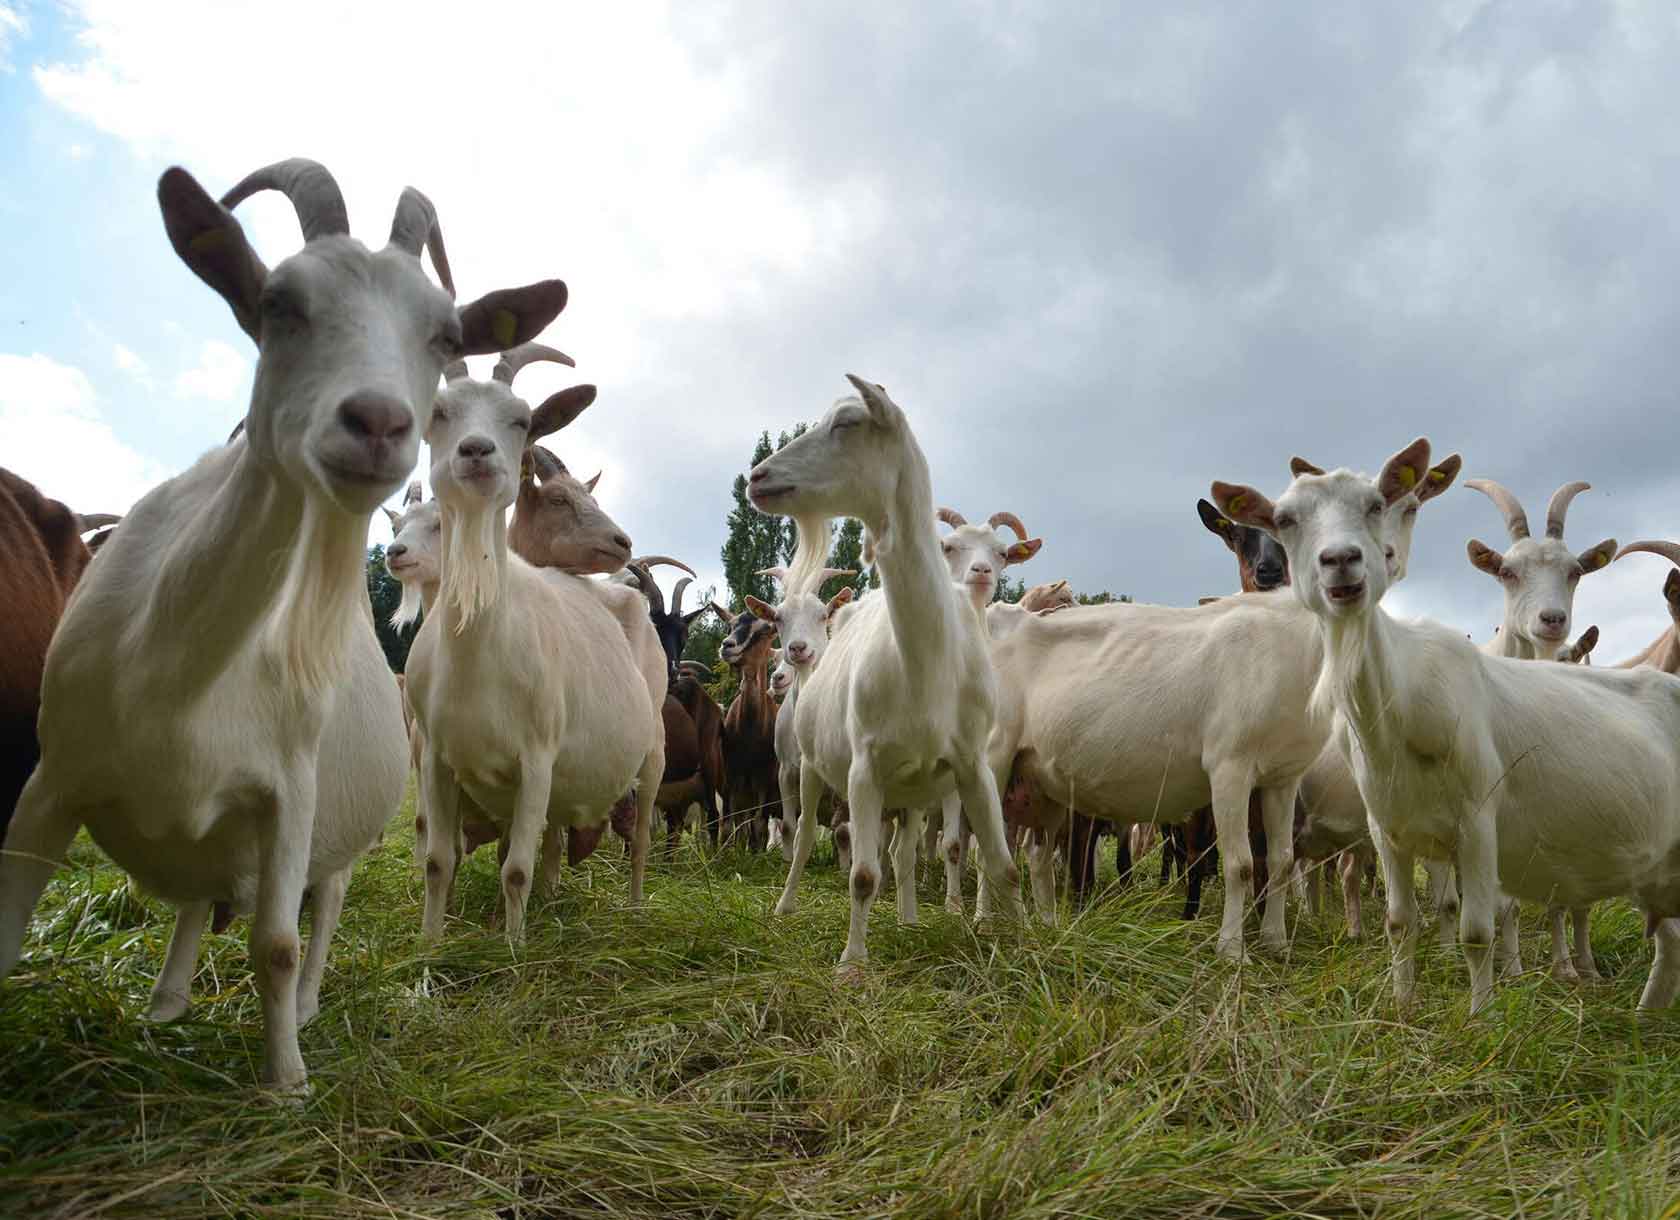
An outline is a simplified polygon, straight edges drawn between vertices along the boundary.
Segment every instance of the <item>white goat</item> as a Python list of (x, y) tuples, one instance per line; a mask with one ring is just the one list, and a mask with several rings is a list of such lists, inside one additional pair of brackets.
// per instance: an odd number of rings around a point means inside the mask
[(849, 799), (853, 843), (851, 920), (842, 964), (866, 961), (867, 914), (880, 885), (879, 847), (883, 812), (888, 806), (909, 809), (901, 834), (913, 846), (920, 808), (940, 803), (953, 784), (971, 813), (985, 870), (1014, 900), (1008, 910), (1018, 914), (1017, 873), (1005, 847), (998, 792), (983, 755), (997, 697), (981, 619), (964, 591), (953, 585), (928, 522), (933, 509), (928, 467), (904, 414), (882, 387), (848, 375), (859, 396), (840, 398), (819, 423), (752, 469), (748, 496), (761, 512), (793, 514), (800, 525), (800, 546), (789, 583), (793, 589), (811, 589), (823, 564), (828, 517), (857, 516), (871, 533), (883, 592), (860, 602), (801, 691), (794, 723), (801, 753), (800, 818), (788, 880), (777, 912), (793, 910), (798, 879), (814, 841), (817, 803), (824, 783)]
[(442, 578), (434, 613), (425, 618), (408, 657), (408, 688), (426, 742), (421, 778), (428, 818), (424, 938), (440, 937), (458, 858), (461, 795), (467, 795), (502, 831), (508, 846), (501, 873), (509, 939), (521, 940), (539, 836), (547, 828), (599, 826), (625, 791), (636, 791), (630, 899), (641, 902), (652, 807), (663, 769), (664, 658), (655, 641), (642, 667), (625, 638), (631, 624), (604, 605), (600, 591), (611, 589), (635, 610), (629, 617), (653, 634), (639, 595), (630, 590), (531, 565), (509, 551), (505, 510), (515, 499), (527, 448), (534, 440), (568, 425), (588, 403), (563, 389), (533, 411), (511, 391), (512, 372), (500, 366), (490, 383), (455, 377), (437, 394), (425, 436), (433, 459), (430, 478), (441, 509)]
[[(1006, 511), (995, 512), (984, 526), (969, 524), (962, 515), (947, 507), (936, 509), (936, 520), (952, 527), (952, 532), (938, 539), (952, 579), (966, 588), (976, 607), (983, 611), (992, 601), (1005, 568), (1031, 559), (1042, 548), (1042, 539), (1030, 539), (1018, 516)], [(1018, 541), (1010, 544), (999, 538), (995, 531), (1002, 524), (1017, 533)]]
[[(851, 602), (856, 589), (848, 584), (825, 603), (815, 593), (786, 591), (786, 568), (776, 567), (761, 571), (784, 585), (782, 600), (773, 607), (750, 595), (744, 600), (754, 616), (773, 625), (782, 642), (780, 661), (775, 662), (770, 682), (771, 694), (781, 699), (775, 724), (775, 748), (782, 808), (779, 823), (772, 826), (772, 836), (786, 860), (792, 860), (797, 831), (800, 756), (794, 722), (800, 684), (815, 668), (828, 645), (830, 621), (841, 607)], [(818, 575), (817, 587), (833, 578), (853, 579), (859, 574), (853, 570), (823, 568)]]
[[(1033, 826), (1046, 833), (1036, 837), (1029, 858), (1038, 913), (1052, 923), (1056, 907), (1049, 855), (1069, 809), (1120, 823), (1179, 822), (1211, 803), (1227, 888), (1218, 949), (1224, 956), (1242, 956), (1242, 919), (1255, 874), (1247, 829), (1250, 792), (1259, 789), (1267, 840), (1268, 898), (1261, 928), (1261, 943), (1276, 950), (1286, 944), (1283, 891), (1292, 861), (1291, 831), (1297, 786), (1328, 740), (1329, 718), (1310, 699), (1322, 647), (1311, 615), (1282, 591), (1238, 594), (1190, 609), (1114, 603), (1029, 616), (991, 648), (999, 683), (998, 717), (987, 753), (1001, 789), (1013, 772), (1034, 791)], [(1408, 560), (1417, 511), (1423, 502), (1449, 486), (1460, 465), (1456, 455), (1429, 472), (1417, 491), (1394, 504), (1379, 523), (1386, 552), (1401, 571)]]
[(1385, 877), (1396, 999), (1405, 1004), (1413, 997), (1417, 912), (1411, 870), (1415, 856), (1455, 856), (1463, 891), (1459, 934), (1471, 975), (1471, 1010), (1478, 1011), (1492, 998), (1492, 929), (1501, 890), (1519, 899), (1575, 906), (1626, 893), (1644, 908), (1658, 945), (1640, 1007), (1665, 1007), (1680, 984), (1680, 879), (1673, 863), (1680, 844), (1680, 680), (1648, 670), (1618, 671), (1566, 665), (1533, 665), (1481, 653), (1459, 633), (1427, 622), (1395, 622), (1378, 605), (1390, 582), (1381, 538), (1384, 510), (1428, 477), (1429, 444), (1421, 438), (1389, 460), (1376, 481), (1344, 470), (1298, 476), (1275, 504), (1251, 487), (1215, 483), (1212, 499), (1228, 517), (1277, 536), (1289, 555), (1296, 597), (1320, 622), (1325, 649), (1319, 699), (1332, 707), (1365, 803)]
[[(1503, 514), (1511, 545), (1503, 554), (1474, 538), (1466, 544), (1471, 565), (1500, 581), (1504, 595), (1504, 618), (1494, 637), (1480, 647), (1485, 654), (1512, 658), (1553, 660), (1567, 648), (1575, 591), (1581, 575), (1606, 568), (1616, 553), (1616, 541), (1610, 538), (1577, 555), (1562, 542), (1568, 508), (1576, 495), (1591, 488), (1587, 482), (1577, 481), (1560, 486), (1548, 502), (1544, 539), (1531, 538), (1528, 516), (1515, 495), (1493, 480), (1471, 479), (1465, 485), (1488, 496)], [(1597, 977), (1587, 933), (1589, 913), (1584, 909), (1571, 912), (1578, 942), (1587, 946), (1581, 962), (1572, 962), (1564, 932), (1564, 910), (1556, 907), (1548, 913), (1552, 931), (1552, 969), (1557, 978), (1573, 981), (1583, 976)], [(1504, 901), (1500, 911), (1502, 971), (1511, 976), (1521, 972), (1516, 902)], [(1439, 933), (1442, 945), (1451, 945), (1453, 928), (1445, 913), (1457, 905), (1450, 875), (1438, 872), (1432, 876), (1440, 918)]]
[[(216, 202), (183, 169), (170, 169), (159, 180), (159, 199), (172, 245), (189, 267), (224, 298), (259, 348), (245, 441), (218, 449), (142, 498), (85, 576), (58, 629), (47, 663), (40, 723), (43, 758), (20, 801), (0, 866), (0, 976), (15, 965), (30, 912), (79, 825), (146, 888), (181, 905), (255, 898), (250, 957), (264, 1008), (264, 1081), (285, 1088), (303, 1088), (307, 1074), (297, 1043), (300, 1001), (298, 914), (321, 812), (347, 798), (329, 785), (352, 784), (402, 715), (394, 682), (361, 697), (363, 674), (379, 658), (364, 609), (367, 518), (412, 469), (417, 451), (416, 410), (428, 404), (444, 361), (529, 336), (555, 316), (565, 296), (559, 281), (498, 293), (462, 310), (423, 274), (418, 255), (427, 244), (446, 289), (451, 285), (433, 210), (417, 191), (404, 191), (386, 248), (374, 253), (350, 237), (339, 188), (319, 164), (295, 160), (260, 169)], [(269, 187), (285, 191), (297, 207), (306, 245), (270, 272), (257, 257), (228, 208)], [(335, 775), (321, 739), (342, 697), (348, 736), (372, 733)], [(164, 974), (173, 980), (190, 957), (190, 917), (180, 929)]]

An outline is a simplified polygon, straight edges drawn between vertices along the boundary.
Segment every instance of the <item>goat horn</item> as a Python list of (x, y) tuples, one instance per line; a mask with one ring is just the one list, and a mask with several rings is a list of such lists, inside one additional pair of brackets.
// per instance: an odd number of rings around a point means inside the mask
[(690, 576), (697, 577), (697, 573), (685, 563), (670, 557), (661, 555), (648, 555), (632, 559), (629, 563), (641, 565), (648, 568), (661, 564), (675, 567), (687, 572)]
[(442, 286), (452, 299), (457, 295), (442, 239), (435, 208), (427, 196), (414, 187), (405, 187), (397, 204), (388, 243), (411, 253), (418, 259), (424, 246), (429, 246), (434, 267)]
[(1546, 520), (1546, 534), (1548, 538), (1562, 539), (1567, 511), (1574, 497), (1579, 493), (1590, 489), (1590, 484), (1583, 481), (1575, 481), (1563, 485), (1554, 493), (1547, 507)]
[(676, 583), (671, 596), (671, 613), (679, 616), (682, 612), (682, 603), (685, 590), (694, 578), (685, 575)]
[(546, 345), (529, 342), (503, 352), (492, 372), (492, 379), (510, 386), (518, 372), (528, 364), (547, 361), (575, 367), (575, 362), (567, 355)]
[(1680, 545), (1674, 542), (1661, 540), (1641, 540), (1625, 544), (1613, 557), (1617, 560), (1633, 552), (1646, 552), (1656, 554), (1667, 559), (1676, 565), (1680, 565)]
[(1505, 516), (1509, 536), (1512, 541), (1519, 541), (1530, 536), (1529, 524), (1524, 510), (1516, 497), (1500, 484), (1489, 479), (1470, 479), (1463, 486), (1477, 490), (1488, 496)]
[(542, 445), (535, 445), (530, 449), (535, 470), (540, 480), (545, 482), (556, 476), (570, 474), (563, 462), (551, 451)]
[(638, 560), (631, 560), (626, 566), (636, 580), (637, 586), (650, 603), (654, 615), (663, 617), (665, 608), (663, 595), (645, 564)]
[(347, 209), (340, 189), (330, 173), (318, 162), (302, 158), (293, 158), (275, 163), (253, 172), (222, 196), (221, 206), (231, 211), (238, 203), (263, 190), (274, 189), (286, 194), (293, 204), (306, 243), (319, 237), (349, 234)]
[(855, 579), (859, 574), (856, 570), (831, 568), (822, 569), (817, 582), (819, 586), (831, 579), (840, 578), (848, 580)]
[(117, 515), (106, 513), (76, 514), (78, 534), (84, 534), (90, 531), (118, 524), (122, 518)]
[(678, 668), (680, 672), (703, 675), (708, 679), (715, 679), (715, 674), (710, 668), (701, 662), (692, 660), (684, 660), (679, 663)]
[(230, 445), (244, 432), (246, 421), (243, 417), (236, 424), (229, 434), (227, 439), (226, 444)]
[(413, 480), (407, 486), (402, 503), (405, 508), (411, 505), (419, 504), (423, 498), (423, 490), (420, 480)]
[(988, 525), (995, 530), (999, 525), (1005, 525), (1015, 531), (1021, 541), (1027, 541), (1028, 533), (1021, 521), (1015, 514), (1004, 511), (994, 512), (989, 519)]
[(954, 528), (959, 528), (967, 524), (966, 519), (959, 513), (947, 507), (938, 507), (936, 511), (936, 519)]
[(756, 574), (768, 577), (777, 582), (785, 583), (789, 572), (785, 566), (778, 565), (757, 570)]

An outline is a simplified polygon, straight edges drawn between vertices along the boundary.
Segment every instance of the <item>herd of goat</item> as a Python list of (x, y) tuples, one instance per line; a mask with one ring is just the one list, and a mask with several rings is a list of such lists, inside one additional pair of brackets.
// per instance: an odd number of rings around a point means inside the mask
[[(833, 825), (852, 908), (842, 963), (864, 962), (868, 914), (891, 862), (900, 919), (915, 921), (918, 850), (944, 866), (948, 909), (962, 912), (965, 859), (978, 853), (977, 916), (1024, 916), (1015, 854), (1024, 840), (1036, 913), (1054, 922), (1059, 858), (1077, 894), (1090, 891), (1098, 827), (1114, 828), (1122, 877), (1156, 825), (1190, 880), (1189, 915), (1216, 845), (1226, 884), (1217, 951), (1241, 957), (1247, 905), (1259, 907), (1262, 946), (1286, 946), (1285, 897), (1297, 885), (1316, 909), (1320, 873), (1336, 867), (1357, 937), (1362, 874), (1381, 869), (1396, 999), (1410, 999), (1420, 922), (1412, 868), (1424, 861), (1444, 942), (1458, 938), (1469, 965), (1472, 1011), (1489, 1002), (1495, 963), (1517, 970), (1516, 903), (1548, 906), (1557, 975), (1595, 977), (1586, 913), (1593, 902), (1626, 895), (1644, 911), (1656, 951), (1640, 1006), (1666, 1007), (1680, 988), (1680, 645), (1675, 627), (1619, 667), (1586, 665), (1596, 629), (1569, 643), (1575, 583), (1632, 550), (1680, 561), (1680, 545), (1658, 541), (1571, 551), (1562, 540), (1575, 482), (1553, 495), (1539, 539), (1516, 497), (1495, 482), (1467, 480), (1503, 513), (1508, 549), (1469, 543), (1470, 562), (1504, 586), (1505, 622), (1482, 648), (1436, 623), (1393, 620), (1378, 603), (1406, 572), (1418, 512), (1455, 482), (1461, 463), (1415, 440), (1370, 477), (1295, 460), (1282, 495), (1216, 482), (1199, 512), (1236, 555), (1242, 592), (1191, 607), (1076, 603), (1064, 580), (1035, 588), (1017, 605), (992, 602), (1001, 576), (1041, 547), (1012, 513), (977, 524), (934, 504), (929, 468), (905, 415), (882, 386), (858, 378), (817, 424), (754, 467), (747, 484), (755, 508), (794, 519), (799, 541), (776, 602), (683, 610), (684, 577), (667, 604), (644, 558), (558, 458), (535, 442), (571, 424), (596, 395), (575, 385), (531, 408), (512, 388), (527, 363), (570, 359), (533, 341), (567, 303), (559, 280), (497, 291), (459, 308), (434, 208), (417, 190), (404, 191), (382, 250), (352, 240), (341, 191), (319, 164), (296, 159), (258, 170), (216, 201), (183, 169), (165, 172), (157, 190), (169, 241), (190, 270), (222, 296), (259, 351), (249, 410), (236, 436), (114, 518), (80, 516), (0, 470), (0, 864), (0, 978), (17, 965), (34, 905), (81, 827), (145, 890), (179, 909), (147, 1015), (165, 1021), (186, 1012), (203, 928), (251, 914), (250, 960), (264, 1012), (263, 1081), (288, 1090), (306, 1084), (296, 1031), (312, 1017), (351, 870), (400, 808), (411, 766), (418, 774), (416, 860), (425, 877), (421, 935), (439, 938), (462, 854), (497, 840), (506, 934), (521, 937), (531, 888), (592, 851), (609, 823), (629, 842), (631, 903), (641, 902), (656, 807), (673, 844), (695, 805), (709, 834), (782, 849), (790, 867), (776, 913), (790, 913), (821, 822)], [(409, 485), (385, 560), (404, 588), (399, 620), (422, 618), (404, 672), (394, 682), (375, 635), (363, 572), (369, 517), (409, 478), (425, 441), (434, 500)], [(292, 199), (306, 244), (271, 270), (256, 255), (230, 209), (267, 188)], [(707, 694), (705, 668), (680, 659), (690, 623), (709, 609), (723, 616), (741, 690), (727, 711)], [(822, 598), (831, 524), (859, 518), (880, 592)], [(469, 377), (465, 355), (500, 354), (490, 380)], [(1680, 571), (1669, 571), (1662, 594), (1680, 624)], [(307, 900), (313, 929), (305, 955), (298, 920)]]

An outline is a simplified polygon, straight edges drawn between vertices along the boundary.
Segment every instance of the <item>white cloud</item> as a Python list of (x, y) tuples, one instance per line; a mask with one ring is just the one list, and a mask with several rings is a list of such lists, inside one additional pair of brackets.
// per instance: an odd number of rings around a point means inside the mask
[(155, 385), (149, 366), (139, 355), (125, 345), (118, 343), (113, 348), (113, 358), (118, 368), (127, 373), (139, 384), (149, 389)]
[(11, 71), (9, 52), (11, 43), (28, 33), (27, 21), (14, 5), (0, 0), (0, 71)]
[(216, 403), (235, 402), (246, 383), (250, 370), (249, 362), (231, 346), (218, 340), (208, 340), (202, 346), (198, 366), (179, 373), (174, 382), (176, 395), (183, 397), (201, 397)]
[(8, 468), (32, 482), (46, 494), (81, 512), (121, 512), (171, 473), (118, 438), (99, 409), (97, 393), (87, 376), (79, 369), (38, 353), (27, 356), (0, 353), (0, 451)]

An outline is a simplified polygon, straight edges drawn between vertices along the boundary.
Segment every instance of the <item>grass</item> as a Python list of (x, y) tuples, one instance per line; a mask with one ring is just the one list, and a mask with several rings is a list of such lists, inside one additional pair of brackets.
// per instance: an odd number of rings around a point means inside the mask
[[(355, 875), (316, 1021), (302, 1035), (313, 1091), (302, 1105), (278, 1104), (257, 1088), (261, 1020), (246, 964), (245, 925), (206, 940), (191, 1014), (175, 1026), (151, 1027), (138, 1019), (170, 930), (167, 908), (132, 898), (121, 875), (83, 838), (46, 894), (21, 967), (0, 989), (0, 1216), (773, 1216), (1679, 1216), (1680, 1022), (1632, 1012), (1650, 959), (1639, 916), (1617, 903), (1595, 913), (1595, 947), (1610, 986), (1568, 989), (1538, 971), (1499, 986), (1491, 1012), (1470, 1020), (1462, 957), (1423, 946), (1417, 1008), (1402, 1017), (1389, 1002), (1384, 946), (1343, 941), (1335, 899), (1317, 921), (1291, 908), (1292, 953), (1234, 968), (1214, 960), (1220, 886), (1196, 923), (1177, 920), (1178, 894), (1147, 879), (1057, 929), (1007, 928), (986, 936), (937, 908), (943, 884), (923, 883), (923, 925), (899, 927), (890, 893), (874, 909), (867, 976), (847, 983), (832, 968), (844, 938), (846, 894), (821, 846), (796, 917), (772, 919), (780, 861), (685, 847), (651, 872), (647, 907), (625, 908), (625, 866), (614, 843), (534, 907), (528, 945), (514, 952), (488, 924), (497, 896), (491, 851), (464, 866), (446, 941), (430, 952), (417, 945), (420, 894), (405, 817)], [(1529, 918), (1525, 960), (1546, 961), (1540, 919)]]

